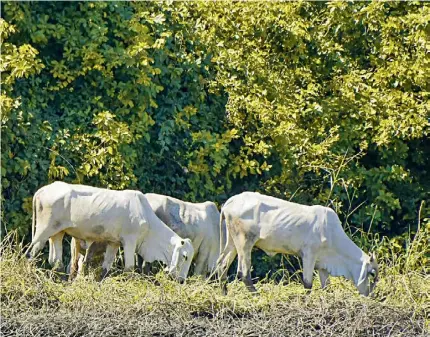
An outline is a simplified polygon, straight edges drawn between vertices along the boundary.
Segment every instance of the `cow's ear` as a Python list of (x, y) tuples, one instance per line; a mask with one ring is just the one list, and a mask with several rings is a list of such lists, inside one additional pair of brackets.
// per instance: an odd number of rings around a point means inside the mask
[(371, 259), (370, 257), (370, 262), (372, 262), (376, 261), (376, 256), (375, 252), (372, 252)]
[(357, 283), (357, 286), (361, 286), (359, 285), (364, 282), (366, 278), (367, 274), (366, 269), (367, 265), (366, 262), (363, 262), (360, 273)]
[(181, 240), (181, 245), (184, 245), (185, 243), (185, 241), (183, 240)]

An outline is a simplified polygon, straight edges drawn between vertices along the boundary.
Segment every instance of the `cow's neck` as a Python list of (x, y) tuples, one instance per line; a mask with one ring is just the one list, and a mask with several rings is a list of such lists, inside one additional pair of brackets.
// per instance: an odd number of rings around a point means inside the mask
[(320, 266), (328, 271), (330, 275), (335, 276), (342, 276), (352, 281), (356, 285), (357, 285), (362, 265), (366, 254), (363, 253), (363, 257), (356, 259), (352, 259), (341, 254), (333, 254), (333, 256), (327, 257), (320, 263)]
[(347, 252), (342, 252), (346, 266), (348, 270), (348, 276), (343, 275), (353, 282), (357, 287), (362, 268), (367, 261), (369, 260), (369, 256), (360, 249), (352, 240), (348, 238), (350, 242), (350, 248)]
[(363, 263), (369, 259), (368, 255), (363, 252), (355, 243), (345, 235), (339, 238), (332, 248), (321, 254), (318, 260), (319, 266), (325, 269), (333, 276), (343, 276), (352, 281), (357, 285), (360, 273)]
[(174, 248), (178, 239), (178, 235), (175, 233), (160, 220), (158, 219), (150, 222), (150, 228), (147, 234), (144, 238), (139, 248), (139, 254), (143, 257), (146, 262), (150, 262), (159, 261), (164, 263), (168, 266), (170, 265)]

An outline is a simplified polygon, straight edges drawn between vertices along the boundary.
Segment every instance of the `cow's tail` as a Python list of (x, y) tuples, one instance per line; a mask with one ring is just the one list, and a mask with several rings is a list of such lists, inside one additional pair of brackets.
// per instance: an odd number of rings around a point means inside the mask
[(30, 244), (24, 252), (24, 255), (30, 258), (29, 253), (32, 247), (35, 234), (36, 220), (36, 201), (37, 191), (36, 193), (33, 197), (32, 204), (32, 239)]
[(220, 273), (221, 269), (220, 270), (220, 265), (222, 261), (223, 257), (223, 253), (226, 243), (226, 239), (225, 241), (223, 240), (225, 236), (229, 233), (225, 233), (223, 232), (228, 230), (227, 229), (223, 222), (224, 213), (223, 210), (223, 205), (222, 204), (221, 208), (219, 220), (219, 243), (220, 245), (219, 254), (215, 264), (215, 267), (211, 272), (208, 278), (209, 279), (213, 278), (214, 277), (218, 278), (217, 277), (216, 275)]
[(220, 244), (220, 248), (219, 253), (222, 254), (226, 244), (228, 234), (228, 230), (226, 225), (223, 221), (224, 216), (224, 212), (223, 207), (221, 207), (220, 218), (219, 226)]
[(36, 199), (37, 193), (36, 193), (33, 198), (32, 209), (32, 243), (35, 235), (36, 219)]

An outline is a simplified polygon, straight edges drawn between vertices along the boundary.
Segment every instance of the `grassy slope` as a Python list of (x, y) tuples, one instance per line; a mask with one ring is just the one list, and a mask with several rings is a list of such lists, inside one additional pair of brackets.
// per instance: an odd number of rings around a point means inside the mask
[(421, 272), (410, 271), (400, 274), (398, 266), (382, 267), (380, 279), (373, 298), (362, 298), (350, 283), (339, 278), (332, 278), (332, 283), (328, 290), (320, 290), (317, 279), (311, 295), (307, 295), (301, 284), (292, 282), (286, 285), (267, 283), (258, 284), (259, 295), (255, 296), (248, 293), (240, 282), (229, 283), (229, 296), (222, 296), (217, 284), (210, 284), (196, 278), (190, 278), (184, 286), (170, 280), (161, 273), (151, 278), (133, 274), (110, 277), (102, 282), (96, 282), (91, 277), (81, 278), (72, 283), (61, 281), (58, 276), (49, 271), (36, 268), (35, 263), (29, 263), (11, 244), (3, 243), (0, 263), (1, 287), (1, 322), (2, 336), (14, 335), (35, 336), (137, 336), (147, 335), (164, 336), (204, 335), (211, 336), (252, 335), (293, 336), (424, 336), (429, 335), (430, 291), (430, 277)]

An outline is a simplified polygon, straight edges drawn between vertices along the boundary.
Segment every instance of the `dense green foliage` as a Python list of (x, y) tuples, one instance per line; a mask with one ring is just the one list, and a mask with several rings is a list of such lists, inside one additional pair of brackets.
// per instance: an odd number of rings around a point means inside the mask
[(276, 2), (272, 3), (202, 2), (35, 2), (29, 3), (5, 2), (1, 14), (2, 60), (1, 122), (2, 222), (5, 229), (18, 229), (22, 236), (30, 233), (31, 197), (38, 188), (54, 180), (62, 180), (112, 188), (136, 188), (146, 192), (157, 192), (192, 201), (212, 200), (221, 203), (232, 195), (245, 190), (255, 190), (298, 202), (332, 205), (347, 225), (369, 231), (396, 235), (416, 229), (417, 219), (428, 219), (429, 203), (420, 204), (429, 198), (430, 143), (428, 138), (430, 111), (430, 63), (429, 59), (430, 5), (422, 2)]

